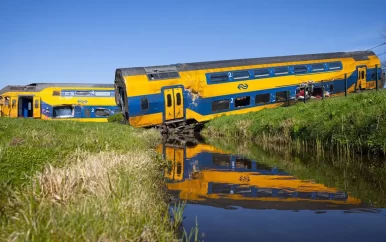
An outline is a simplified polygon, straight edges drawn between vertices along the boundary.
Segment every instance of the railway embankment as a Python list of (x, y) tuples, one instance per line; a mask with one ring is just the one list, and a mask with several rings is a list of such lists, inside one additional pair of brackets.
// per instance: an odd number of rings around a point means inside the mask
[(271, 109), (265, 109), (259, 112), (230, 116), (223, 116), (208, 122), (202, 132), (204, 136), (213, 137), (221, 137), (253, 141), (257, 143), (292, 144), (294, 143), (318, 148), (336, 148), (350, 152), (367, 152), (375, 154), (385, 154), (386, 150), (386, 90), (374, 91), (352, 94), (345, 96), (327, 98), (324, 100), (313, 100), (306, 103), (301, 103), (288, 107), (279, 107)]
[(128, 126), (105, 123), (82, 123), (67, 121), (50, 121), (0, 118), (0, 240), (9, 241), (84, 241), (116, 241), (120, 240), (147, 241), (173, 241), (176, 235), (175, 228), (180, 221), (170, 222), (169, 207), (165, 190), (163, 189), (164, 179), (160, 171), (165, 164), (156, 154), (153, 149), (161, 139), (156, 131), (135, 129)]

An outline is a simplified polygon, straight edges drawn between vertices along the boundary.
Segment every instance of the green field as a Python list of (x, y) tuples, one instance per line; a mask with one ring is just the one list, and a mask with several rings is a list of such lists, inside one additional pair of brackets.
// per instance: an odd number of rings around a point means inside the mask
[(129, 240), (140, 241), (171, 241), (175, 239), (175, 229), (177, 222), (170, 224), (169, 208), (161, 170), (165, 164), (158, 157), (153, 149), (160, 140), (159, 134), (152, 130), (138, 130), (125, 125), (106, 123), (82, 123), (67, 121), (50, 121), (0, 118), (0, 153), (1, 215), (0, 240), (11, 241), (117, 241)]
[(324, 100), (313, 100), (305, 104), (301, 103), (288, 107), (279, 107), (241, 115), (223, 116), (213, 120), (206, 124), (203, 134), (207, 136), (224, 137), (230, 137), (242, 139), (252, 140), (258, 143), (265, 142), (273, 142), (288, 143), (294, 141), (313, 146), (317, 145), (327, 147), (343, 147), (347, 150), (360, 152), (385, 153), (386, 149), (386, 91), (382, 90), (380, 91), (372, 91), (355, 94), (351, 94), (346, 97), (338, 97), (328, 98)]

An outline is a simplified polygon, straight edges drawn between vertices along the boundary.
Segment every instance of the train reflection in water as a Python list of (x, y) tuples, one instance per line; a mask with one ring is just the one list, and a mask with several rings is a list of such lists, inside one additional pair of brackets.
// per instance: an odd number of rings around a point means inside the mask
[(238, 207), (257, 209), (307, 210), (336, 209), (348, 209), (361, 207), (361, 201), (340, 190), (309, 181), (299, 179), (284, 171), (237, 155), (229, 154), (210, 145), (200, 144), (188, 145), (184, 142), (170, 142), (159, 145), (158, 150), (170, 163), (170, 167), (164, 172), (168, 180), (167, 188), (180, 199), (199, 204), (225, 208)]

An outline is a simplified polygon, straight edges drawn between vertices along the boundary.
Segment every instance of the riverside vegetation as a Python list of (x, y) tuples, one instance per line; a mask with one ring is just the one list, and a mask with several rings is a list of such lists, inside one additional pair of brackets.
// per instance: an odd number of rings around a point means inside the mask
[(380, 90), (348, 95), (347, 97), (336, 97), (328, 98), (322, 101), (316, 100), (312, 100), (305, 104), (301, 103), (288, 107), (279, 107), (241, 115), (223, 116), (215, 119), (206, 124), (203, 133), (206, 136), (223, 137), (236, 137), (240, 139), (244, 139), (252, 140), (256, 142), (284, 143), (299, 142), (316, 147), (330, 148), (335, 147), (351, 152), (367, 152), (375, 154), (385, 154), (386, 150), (386, 90)]
[(180, 210), (172, 210), (177, 220), (171, 223), (166, 192), (163, 186), (162, 170), (165, 164), (152, 148), (160, 141), (159, 134), (153, 130), (141, 130), (122, 125), (107, 123), (82, 123), (67, 121), (49, 121), (22, 119), (10, 119), (0, 118), (0, 182), (1, 186), (0, 197), (0, 240), (5, 241), (117, 241), (129, 240), (140, 241), (172, 241), (176, 239), (175, 229), (181, 222)]
[(386, 205), (386, 165), (380, 157), (369, 157), (365, 156), (359, 157), (355, 154), (344, 152), (340, 153), (324, 152), (315, 152), (303, 146), (297, 146), (285, 145), (279, 146), (274, 144), (266, 143), (259, 145), (255, 145), (249, 142), (236, 142), (232, 139), (227, 139), (209, 138), (208, 142), (215, 145), (223, 150), (234, 154), (238, 154), (267, 165), (271, 167), (276, 167), (282, 169), (303, 180), (310, 180), (319, 183), (324, 184), (329, 187), (335, 187), (348, 192), (353, 196), (358, 198), (367, 205), (373, 208), (384, 208)]

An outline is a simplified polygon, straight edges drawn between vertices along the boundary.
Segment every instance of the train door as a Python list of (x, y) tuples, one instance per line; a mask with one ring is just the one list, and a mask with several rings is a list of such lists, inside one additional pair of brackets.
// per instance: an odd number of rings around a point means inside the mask
[(169, 88), (171, 89), (166, 89), (164, 90), (165, 110), (165, 121), (170, 121), (176, 119), (183, 119), (184, 117), (184, 110), (183, 105), (184, 107), (183, 93), (182, 88)]
[(18, 99), (18, 117), (30, 118), (34, 117), (34, 108), (33, 103), (34, 97), (32, 96), (20, 96)]
[(36, 96), (34, 96), (33, 99), (33, 117), (36, 118), (41, 118), (41, 110), (40, 105), (41, 107), (41, 101), (40, 97)]
[(367, 88), (366, 73), (366, 67), (361, 67), (363, 68), (358, 68), (358, 78), (357, 82), (359, 86), (360, 89), (365, 89)]
[(18, 117), (18, 98), (17, 96), (15, 97), (11, 97), (10, 100), (10, 110), (9, 114), (10, 113), (9, 117), (13, 117), (14, 118)]

